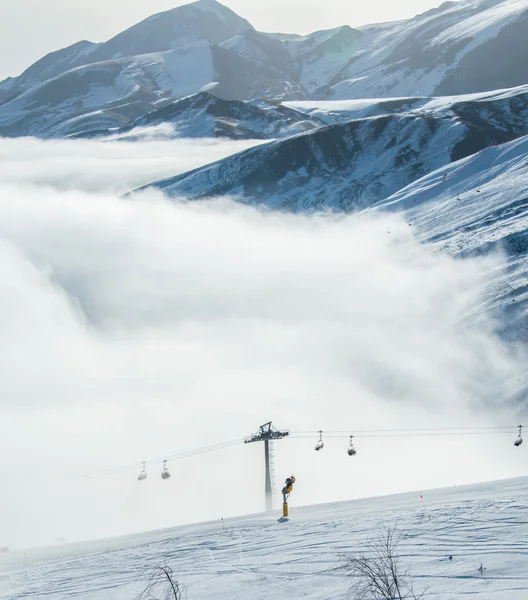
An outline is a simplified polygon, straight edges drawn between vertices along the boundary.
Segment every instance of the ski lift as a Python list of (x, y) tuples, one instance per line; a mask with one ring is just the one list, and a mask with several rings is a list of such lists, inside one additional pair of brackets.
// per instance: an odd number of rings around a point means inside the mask
[(358, 453), (357, 452), (353, 444), (353, 437), (355, 437), (351, 435), (350, 438), (350, 446), (348, 449), (348, 455), (350, 456), (354, 456)]
[(514, 446), (518, 447), (522, 445), (523, 441), (522, 436), (522, 425), (520, 425), (519, 428), (519, 435), (517, 440), (515, 441)]
[(324, 446), (324, 441), (323, 443), (322, 436), (323, 432), (321, 430), (320, 432), (320, 436), (319, 440), (316, 445), (315, 448), (316, 451), (320, 451)]
[(161, 478), (164, 480), (166, 480), (170, 478), (171, 476), (166, 466), (166, 460), (164, 460), (163, 467), (163, 469), (161, 473)]
[(142, 469), (139, 475), (138, 476), (138, 481), (142, 481), (146, 479), (147, 479), (146, 463), (144, 461), (142, 464)]

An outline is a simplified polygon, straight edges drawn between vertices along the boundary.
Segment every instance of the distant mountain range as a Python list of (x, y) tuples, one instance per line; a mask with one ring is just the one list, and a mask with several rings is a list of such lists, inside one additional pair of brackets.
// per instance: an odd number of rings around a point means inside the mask
[(528, 61), (524, 60), (528, 47), (528, 2), (524, 0), (465, 0), (445, 3), (410, 20), (353, 28), (345, 26), (304, 36), (262, 33), (255, 30), (249, 22), (214, 0), (201, 0), (148, 18), (104, 43), (97, 44), (84, 41), (45, 56), (19, 76), (0, 82), (0, 136), (60, 137), (125, 126), (184, 97), (207, 91), (224, 100), (292, 101), (403, 97), (464, 94), (518, 86), (528, 83)]
[[(464, 0), (449, 2), (408, 20), (353, 29), (347, 26), (303, 36), (257, 32), (247, 21), (214, 0), (201, 0), (149, 18), (102, 44), (82, 42), (44, 57), (19, 76), (0, 83), (0, 137), (33, 136), (44, 138), (96, 138), (119, 141), (149, 138), (210, 137), (264, 140), (262, 144), (190, 172), (149, 184), (172, 198), (197, 200), (225, 195), (266, 210), (310, 212), (398, 211), (429, 248), (458, 256), (479, 255), (501, 248), (503, 269), (494, 269), (483, 303), (474, 314), (497, 314), (497, 329), (507, 340), (528, 340), (528, 0)], [(522, 381), (505, 382), (505, 395), (523, 406), (528, 385), (528, 371)]]
[(206, 91), (177, 100), (132, 121), (123, 127), (82, 131), (67, 137), (82, 138), (100, 137), (116, 140), (140, 140), (146, 137), (181, 138), (209, 138), (250, 139), (270, 139), (286, 137), (323, 126), (327, 123), (316, 115), (312, 116), (298, 109), (288, 107), (280, 102), (225, 100), (212, 95)]

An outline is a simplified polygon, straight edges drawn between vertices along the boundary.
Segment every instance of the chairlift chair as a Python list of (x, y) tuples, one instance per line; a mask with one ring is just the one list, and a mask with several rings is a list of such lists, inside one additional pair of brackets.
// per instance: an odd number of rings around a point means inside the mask
[(171, 476), (166, 466), (166, 460), (164, 460), (163, 467), (163, 469), (161, 473), (161, 478), (164, 480), (166, 480), (170, 478)]
[(522, 445), (523, 441), (522, 436), (522, 427), (520, 424), (519, 429), (519, 435), (517, 439), (514, 444), (514, 446), (518, 447)]
[(358, 453), (357, 452), (353, 444), (353, 437), (355, 437), (351, 435), (350, 438), (350, 446), (347, 451), (349, 456), (354, 456)]
[(323, 433), (324, 432), (320, 431), (320, 438), (315, 447), (316, 452), (317, 451), (320, 451), (324, 446), (324, 441), (323, 443), (322, 436)]
[(140, 473), (137, 478), (139, 480), (137, 481), (142, 481), (146, 479), (147, 479), (146, 463), (144, 461), (142, 464), (142, 469)]

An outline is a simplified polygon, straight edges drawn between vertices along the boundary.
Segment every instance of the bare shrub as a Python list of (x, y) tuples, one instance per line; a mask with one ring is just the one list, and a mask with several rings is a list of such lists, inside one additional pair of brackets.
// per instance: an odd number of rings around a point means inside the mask
[(414, 591), (414, 581), (408, 569), (403, 567), (399, 551), (399, 547), (404, 538), (403, 534), (394, 528), (382, 528), (379, 535), (376, 539), (366, 542), (363, 553), (345, 555), (346, 567), (355, 580), (351, 587), (351, 591), (355, 600), (422, 600), (425, 596), (425, 591), (419, 594)]
[(163, 565), (156, 565), (148, 569), (146, 573), (147, 584), (144, 590), (137, 596), (136, 600), (181, 600), (183, 597), (183, 588), (175, 578), (172, 568), (165, 564)]

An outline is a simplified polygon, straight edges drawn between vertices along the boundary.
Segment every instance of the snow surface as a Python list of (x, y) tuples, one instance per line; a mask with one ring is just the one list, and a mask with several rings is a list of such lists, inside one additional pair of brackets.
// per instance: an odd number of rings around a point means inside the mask
[[(490, 38), (495, 37), (502, 27), (516, 18), (522, 12), (528, 9), (528, 0), (509, 0), (482, 12), (478, 13), (447, 29), (440, 34), (431, 41), (431, 45), (438, 45), (454, 41), (466, 37), (471, 37), (474, 43), (473, 48)], [(472, 1), (476, 9), (480, 3)]]
[(167, 562), (186, 589), (186, 597), (193, 600), (251, 598), (255, 600), (272, 600), (286, 598), (345, 599), (353, 582), (343, 567), (343, 554), (363, 551), (365, 540), (375, 537), (380, 526), (396, 526), (406, 534), (401, 549), (402, 562), (416, 575), (415, 590), (429, 589), (429, 597), (445, 600), (527, 600), (528, 589), (528, 477), (510, 480), (308, 507), (295, 507), (295, 490), (290, 499), (290, 522), (277, 523), (278, 512), (186, 526), (116, 539), (2, 555), (0, 562), (0, 598), (4, 600), (34, 599), (131, 600), (141, 591), (145, 566)]
[[(285, 106), (325, 120), (330, 123), (341, 122), (351, 119), (358, 119), (375, 116), (398, 113), (428, 113), (432, 111), (449, 111), (454, 104), (466, 102), (475, 102), (508, 100), (528, 93), (528, 84), (516, 87), (476, 93), (456, 95), (451, 96), (371, 98), (332, 100), (286, 101), (281, 104)], [(399, 108), (394, 107), (399, 103)]]
[[(445, 119), (440, 121), (433, 133), (427, 119), (403, 117), (348, 122), (338, 128), (318, 130), (262, 146), (252, 151), (220, 161), (184, 175), (159, 182), (154, 185), (172, 197), (187, 196), (194, 199), (223, 195), (244, 196), (247, 202), (299, 212), (321, 210), (351, 211), (366, 207), (390, 195), (420, 176), (450, 162), (452, 148), (464, 138), (467, 129), (462, 124)], [(329, 150), (336, 147), (340, 151)]]
[(503, 27), (515, 21), (520, 15), (524, 11), (528, 10), (528, 0), (511, 0), (508, 2), (501, 3), (483, 12), (476, 14), (462, 22), (456, 24), (444, 31), (431, 41), (431, 46), (438, 46), (450, 44), (456, 44), (457, 41), (469, 37), (471, 41), (462, 51), (458, 53), (456, 59), (451, 66), (452, 69), (456, 68), (462, 58), (481, 45), (494, 38), (498, 35)]
[(516, 96), (528, 93), (528, 85), (524, 85), (513, 88), (509, 88), (470, 94), (465, 94), (454, 96), (444, 96), (432, 98), (425, 102), (420, 107), (423, 111), (436, 110), (448, 110), (454, 103), (469, 102), (494, 101), (511, 99)]
[(159, 66), (153, 73), (156, 82), (161, 90), (168, 92), (177, 97), (183, 97), (195, 93), (214, 80), (214, 67), (210, 44), (200, 42), (188, 46), (184, 49), (179, 49), (158, 55), (161, 59)]
[(198, 10), (205, 12), (214, 13), (217, 18), (221, 21), (225, 23), (231, 23), (233, 20), (233, 14), (226, 7), (219, 3), (214, 0), (199, 0), (192, 3), (192, 7)]
[[(445, 3), (436, 11), (428, 11), (410, 20), (360, 28), (365, 35), (355, 59), (340, 72), (335, 74), (341, 81), (330, 87), (326, 97), (335, 100), (358, 97), (387, 97), (416, 95), (430, 96), (446, 76), (471, 52), (499, 35), (502, 28), (519, 19), (528, 8), (528, 0), (504, 0), (490, 3), (483, 0), (463, 0), (453, 3)], [(402, 47), (414, 41), (417, 48), (403, 60), (403, 54), (395, 64), (393, 56), (400, 52)], [(420, 67), (416, 62), (419, 55), (432, 52), (438, 64), (424, 64)], [(468, 43), (460, 45), (464, 39)], [(438, 33), (438, 26), (443, 27)], [(455, 57), (450, 56), (455, 50)]]
[[(23, 124), (25, 135), (36, 135), (40, 137), (55, 137), (66, 136), (83, 130), (123, 125), (133, 116), (138, 117), (148, 112), (150, 105), (148, 101), (187, 96), (196, 93), (213, 80), (215, 73), (210, 45), (204, 42), (197, 42), (185, 48), (103, 62), (76, 68), (31, 88), (0, 107), (0, 128)], [(102, 73), (104, 84), (86, 83), (97, 79)], [(65, 88), (69, 93), (57, 95), (57, 88)], [(105, 119), (91, 118), (104, 113)]]
[(359, 119), (384, 114), (380, 109), (381, 99), (375, 99), (342, 100), (328, 101), (300, 101), (282, 102), (285, 106), (323, 119), (329, 124), (350, 119)]
[[(505, 336), (527, 340), (526, 324), (528, 317), (528, 247), (525, 240), (528, 229), (528, 135), (511, 142), (487, 148), (476, 154), (434, 171), (374, 206), (371, 210), (402, 210), (419, 239), (430, 246), (434, 251), (463, 256), (481, 254), (496, 250), (504, 252), (502, 268), (494, 273), (486, 302), (477, 308), (479, 312), (494, 310), (502, 317)], [(511, 393), (521, 396), (528, 383), (528, 371), (523, 381), (513, 382)]]

